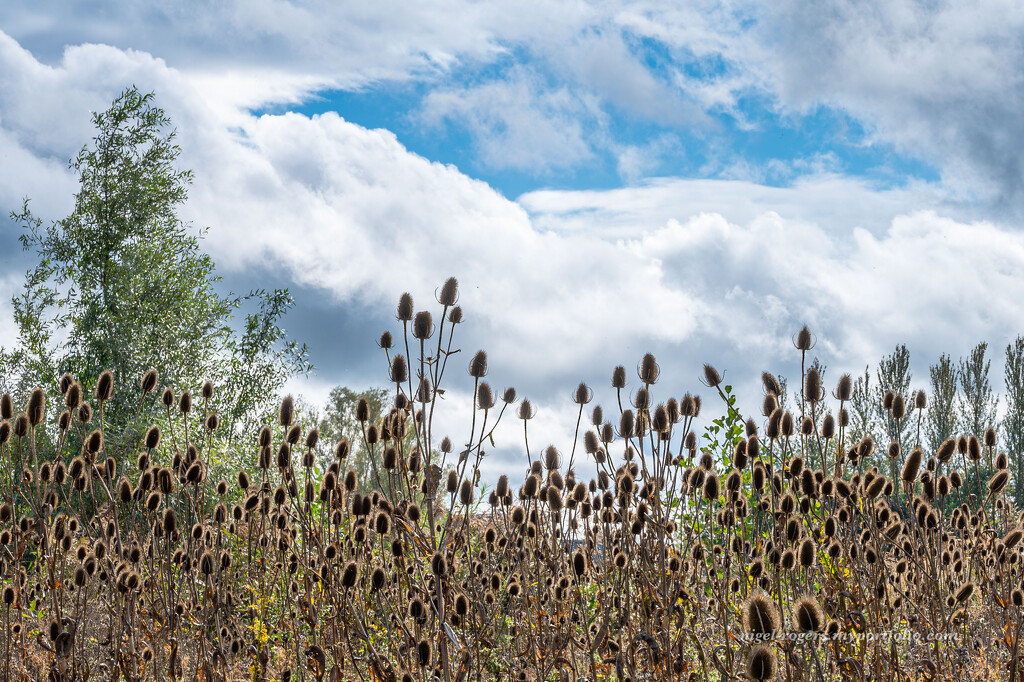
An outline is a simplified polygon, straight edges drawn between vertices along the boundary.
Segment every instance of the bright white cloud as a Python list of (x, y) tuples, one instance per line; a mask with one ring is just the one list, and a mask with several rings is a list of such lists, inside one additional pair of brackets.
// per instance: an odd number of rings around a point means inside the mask
[(802, 322), (810, 324), (822, 340), (827, 361), (850, 369), (875, 360), (901, 340), (926, 360), (945, 350), (959, 356), (981, 338), (1000, 348), (1017, 333), (1024, 314), (1024, 235), (994, 223), (950, 217), (918, 209), (936, 204), (933, 186), (878, 192), (859, 182), (828, 175), (807, 178), (784, 190), (748, 182), (665, 180), (607, 192), (536, 192), (515, 203), (454, 168), (411, 154), (389, 131), (364, 129), (332, 114), (310, 118), (294, 114), (256, 117), (210, 105), (192, 78), (146, 54), (96, 46), (71, 49), (60, 64), (45, 66), (0, 34), (0, 145), (32, 173), (25, 179), (8, 172), (0, 176), (0, 209), (28, 191), (57, 215), (68, 200), (68, 173), (53, 160), (70, 156), (88, 135), (88, 110), (104, 107), (121, 88), (134, 81), (154, 90), (179, 127), (184, 164), (197, 173), (187, 215), (212, 230), (206, 244), (221, 267), (233, 271), (267, 264), (296, 282), (317, 286), (344, 305), (392, 306), (403, 290), (413, 291), (421, 308), (448, 274), (459, 276), (467, 317), (462, 336), (465, 350), (489, 349), (494, 387), (512, 384), (536, 400), (551, 422), (539, 422), (538, 448), (550, 439), (569, 449), (555, 424), (565, 417), (568, 393), (579, 379), (603, 389), (614, 364), (632, 365), (649, 349), (657, 354), (671, 393), (695, 389), (699, 363), (709, 359), (738, 378), (789, 363), (788, 337)]

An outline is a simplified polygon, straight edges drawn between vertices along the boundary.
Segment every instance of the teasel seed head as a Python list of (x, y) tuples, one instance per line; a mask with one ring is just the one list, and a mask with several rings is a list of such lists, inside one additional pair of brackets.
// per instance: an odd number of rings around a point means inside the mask
[(924, 410), (927, 406), (927, 396), (924, 390), (919, 390), (915, 393), (914, 402), (914, 409), (920, 410)]
[(907, 457), (901, 472), (901, 480), (905, 482), (910, 483), (916, 480), (923, 456), (923, 452), (920, 447), (915, 447)]
[(816, 553), (816, 548), (813, 540), (809, 538), (805, 538), (801, 544), (799, 550), (799, 555), (800, 565), (805, 568), (813, 566)]
[(345, 566), (342, 573), (341, 582), (342, 587), (349, 589), (355, 586), (358, 578), (358, 564), (354, 561), (349, 561)]
[(892, 410), (892, 417), (896, 420), (900, 420), (906, 417), (906, 404), (903, 395), (901, 394), (895, 394), (893, 399)]
[(1009, 476), (1009, 471), (1004, 469), (999, 471), (988, 481), (988, 490), (990, 495), (995, 495), (1002, 491), (1008, 482)]
[(15, 420), (14, 419), (13, 432), (14, 436), (18, 438), (24, 438), (28, 435), (29, 429), (29, 421), (28, 416), (24, 413), (19, 413)]
[(705, 478), (703, 488), (703, 494), (706, 500), (713, 502), (717, 501), (721, 493), (720, 486), (720, 481), (716, 473), (711, 473)]
[(821, 428), (821, 436), (827, 440), (833, 438), (835, 434), (835, 420), (832, 414), (828, 413), (823, 420)]
[(939, 462), (944, 463), (948, 462), (952, 457), (956, 449), (956, 441), (952, 438), (947, 438), (939, 447), (937, 451), (936, 456)]
[(710, 364), (705, 363), (703, 367), (704, 379), (706, 385), (712, 388), (716, 387), (722, 382), (722, 378), (718, 371)]
[(474, 493), (472, 482), (468, 479), (464, 479), (461, 484), (459, 491), (459, 497), (461, 504), (467, 506), (473, 503)]
[(177, 527), (177, 522), (176, 515), (173, 508), (167, 507), (164, 511), (162, 521), (162, 527), (165, 535), (169, 535), (173, 534)]
[(149, 368), (143, 375), (140, 381), (140, 389), (145, 396), (154, 391), (159, 379), (159, 372), (154, 368)]
[(768, 681), (773, 679), (777, 672), (777, 662), (774, 654), (768, 646), (762, 645), (757, 645), (752, 647), (748, 657), (746, 669), (747, 676), (752, 680), (761, 681)]
[(780, 631), (781, 623), (777, 609), (771, 598), (766, 593), (755, 589), (741, 605), (741, 623), (744, 633), (753, 635), (770, 636)]
[(401, 295), (397, 306), (396, 317), (399, 321), (406, 322), (412, 320), (413, 314), (413, 300), (411, 295), (407, 292)]
[(794, 417), (789, 411), (785, 411), (781, 417), (779, 428), (782, 437), (790, 437), (794, 434), (795, 430)]
[(808, 402), (813, 404), (822, 399), (822, 385), (820, 373), (816, 367), (810, 367), (806, 373), (804, 383), (804, 399)]
[(290, 395), (283, 398), (279, 408), (278, 419), (279, 426), (287, 427), (291, 427), (294, 420), (294, 399)]
[(27, 414), (30, 426), (34, 427), (38, 426), (43, 422), (45, 415), (45, 404), (46, 400), (44, 391), (40, 388), (36, 388), (31, 392), (28, 403)]
[(181, 393), (178, 403), (178, 407), (181, 414), (186, 415), (190, 414), (192, 410), (192, 399), (190, 391), (186, 390)]
[(487, 356), (486, 352), (482, 350), (478, 350), (475, 354), (470, 362), (468, 369), (470, 376), (477, 380), (484, 378), (487, 374), (488, 367), (487, 362)]
[(109, 370), (104, 370), (99, 376), (97, 380), (95, 394), (95, 399), (102, 403), (107, 401), (112, 397), (113, 391), (113, 373)]
[(968, 439), (968, 455), (970, 459), (976, 461), (982, 458), (981, 444), (977, 436), (971, 434)]
[(1004, 452), (1000, 452), (997, 456), (995, 460), (995, 467), (1000, 470), (1007, 469), (1008, 465), (1008, 455)]
[(817, 632), (821, 630), (825, 623), (825, 615), (819, 603), (816, 598), (810, 595), (805, 595), (797, 600), (794, 606), (794, 626), (797, 631), (802, 632)]
[(985, 430), (984, 435), (984, 445), (987, 447), (992, 448), (996, 447), (997, 443), (997, 438), (996, 431), (990, 427)]
[(645, 384), (651, 385), (656, 383), (660, 375), (660, 368), (652, 353), (646, 353), (643, 357), (638, 367), (638, 375), (641, 381)]
[(433, 329), (432, 317), (429, 311), (421, 311), (416, 314), (413, 323), (413, 336), (418, 340), (424, 341), (432, 337)]
[(975, 589), (974, 583), (968, 582), (961, 586), (954, 595), (954, 600), (957, 605), (967, 601), (973, 594)]
[(626, 372), (624, 366), (616, 366), (613, 371), (611, 382), (613, 388), (618, 389), (624, 388), (626, 383)]
[(405, 383), (408, 379), (408, 370), (405, 358), (400, 354), (396, 354), (392, 361), (390, 369), (390, 377), (391, 381), (397, 384)]
[(814, 344), (811, 333), (805, 324), (797, 334), (794, 344), (798, 350), (805, 352), (811, 350)]
[(422, 639), (417, 646), (417, 658), (420, 665), (423, 669), (431, 665), (432, 657), (432, 647), (431, 642), (427, 639)]
[(447, 574), (448, 568), (447, 562), (443, 553), (438, 551), (433, 554), (431, 561), (431, 571), (436, 576), (442, 578)]

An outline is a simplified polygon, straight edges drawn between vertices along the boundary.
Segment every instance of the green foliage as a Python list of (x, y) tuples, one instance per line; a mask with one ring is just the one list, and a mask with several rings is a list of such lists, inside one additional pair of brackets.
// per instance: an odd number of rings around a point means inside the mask
[(866, 365), (863, 375), (855, 378), (852, 383), (851, 399), (849, 405), (850, 421), (849, 438), (850, 444), (855, 444), (868, 435), (877, 440), (877, 420), (874, 396), (869, 369)]
[(929, 366), (930, 392), (925, 430), (926, 436), (925, 442), (930, 451), (935, 452), (943, 441), (957, 434), (958, 427), (957, 420), (956, 401), (958, 392), (957, 381), (957, 373), (948, 354), (942, 354), (935, 365)]
[(1024, 506), (1024, 336), (1018, 336), (1006, 349), (1004, 380), (1006, 391), (1006, 414), (1002, 424), (1002, 437), (1010, 459), (1013, 478), (1015, 503), (1019, 508)]
[(961, 391), (961, 412), (964, 428), (970, 433), (982, 435), (988, 427), (995, 427), (998, 400), (994, 395), (989, 379), (990, 360), (986, 360), (987, 342), (980, 342), (971, 352), (969, 357), (960, 361), (957, 374)]
[(356, 471), (359, 483), (359, 491), (365, 493), (377, 488), (369, 453), (364, 442), (362, 426), (356, 418), (356, 407), (360, 399), (364, 398), (368, 401), (371, 418), (375, 420), (382, 416), (388, 399), (388, 391), (384, 388), (372, 388), (358, 392), (343, 386), (336, 386), (331, 391), (318, 426), (321, 437), (328, 444), (332, 445), (343, 439), (348, 439), (351, 448), (349, 465)]
[[(186, 200), (192, 173), (174, 166), (180, 152), (167, 114), (153, 104), (153, 95), (130, 88), (117, 97), (107, 111), (93, 115), (97, 135), (70, 163), (80, 182), (72, 214), (47, 226), (30, 211), (28, 201), (11, 217), (22, 226), (21, 245), (36, 256), (36, 265), (27, 271), (24, 291), (13, 299), (19, 333), (16, 347), (0, 351), (5, 388), (21, 399), (31, 387), (42, 386), (54, 391), (59, 376), (68, 371), (89, 393), (102, 369), (113, 370), (119, 390), (104, 408), (109, 437), (123, 451), (140, 438), (140, 427), (155, 416), (148, 412), (136, 423), (135, 415), (142, 405), (138, 379), (150, 366), (159, 369), (163, 385), (197, 388), (207, 378), (219, 388), (213, 407), (221, 413), (225, 427), (221, 429), (230, 444), (266, 411), (266, 402), (289, 374), (309, 370), (305, 347), (288, 340), (278, 323), (293, 301), (286, 290), (256, 291), (245, 297), (218, 294), (213, 260), (201, 250), (198, 234), (179, 218), (176, 211)], [(247, 301), (258, 310), (247, 315), (241, 335), (232, 330), (233, 316)]]
[(707, 444), (704, 449), (716, 455), (716, 459), (722, 462), (726, 468), (731, 467), (734, 450), (738, 442), (744, 439), (745, 429), (743, 418), (735, 407), (737, 399), (733, 392), (733, 386), (723, 384), (722, 388), (727, 406), (727, 413), (711, 421), (705, 429), (702, 440)]

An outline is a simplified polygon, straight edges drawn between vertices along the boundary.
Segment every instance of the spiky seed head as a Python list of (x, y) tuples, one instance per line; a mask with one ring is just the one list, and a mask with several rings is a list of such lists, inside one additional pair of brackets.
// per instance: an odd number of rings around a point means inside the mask
[(918, 410), (924, 410), (927, 406), (927, 396), (924, 390), (918, 390), (915, 395), (914, 402), (914, 408)]
[(427, 639), (422, 639), (417, 646), (417, 658), (421, 667), (425, 668), (431, 666), (432, 656), (432, 643)]
[(813, 404), (819, 401), (822, 396), (822, 383), (820, 373), (816, 367), (811, 367), (806, 373), (804, 383), (804, 399), (808, 402)]
[(455, 305), (458, 299), (458, 280), (454, 277), (449, 277), (442, 286), (440, 292), (437, 297), (438, 302), (443, 306), (447, 308)]
[(765, 682), (773, 679), (777, 672), (777, 662), (775, 656), (769, 647), (764, 645), (755, 645), (749, 653), (746, 670), (749, 679)]
[(460, 485), (459, 494), (460, 502), (466, 506), (472, 504), (474, 496), (472, 482), (468, 479), (464, 479)]
[(413, 314), (413, 300), (411, 295), (407, 292), (401, 295), (397, 306), (396, 317), (399, 321), (406, 322), (412, 320)]
[(959, 604), (967, 601), (972, 596), (975, 589), (974, 583), (968, 582), (961, 586), (954, 595), (954, 600), (956, 604)]
[(907, 457), (901, 472), (901, 480), (908, 483), (915, 481), (923, 458), (923, 452), (920, 447), (915, 447)]
[(835, 394), (836, 399), (843, 401), (849, 401), (852, 396), (852, 380), (850, 374), (843, 374), (840, 378), (838, 382)]
[(1021, 540), (1024, 533), (1020, 528), (1011, 531), (1005, 536), (1003, 541), (1007, 550), (1013, 549)]
[(205, 422), (205, 427), (208, 431), (212, 431), (216, 430), (219, 425), (219, 416), (216, 412), (212, 412), (207, 415)]
[(789, 411), (785, 411), (780, 418), (779, 431), (782, 437), (791, 437), (795, 431), (794, 417)]
[(413, 337), (422, 341), (431, 338), (433, 331), (432, 314), (428, 311), (422, 311), (415, 314), (413, 325)]
[(470, 362), (468, 369), (470, 376), (476, 379), (481, 379), (486, 376), (488, 368), (486, 351), (478, 350), (475, 354)]
[(706, 385), (713, 388), (718, 386), (722, 382), (722, 378), (718, 371), (710, 364), (705, 363), (703, 366), (704, 378)]
[(495, 403), (491, 387), (487, 382), (480, 382), (477, 391), (477, 408), (483, 410), (488, 410), (494, 407)]
[(975, 434), (971, 434), (968, 439), (968, 455), (970, 459), (976, 461), (981, 459), (982, 455), (981, 443)]
[(95, 392), (95, 399), (101, 403), (109, 400), (113, 394), (113, 373), (109, 370), (104, 370), (99, 376), (97, 380)]
[(703, 494), (706, 500), (713, 502), (718, 500), (721, 491), (720, 488), (720, 481), (717, 474), (711, 473), (705, 478), (703, 488)]
[(944, 463), (948, 462), (952, 457), (956, 449), (956, 441), (952, 438), (947, 438), (939, 447), (937, 451), (936, 456), (939, 462)]
[(833, 438), (835, 434), (835, 420), (832, 414), (830, 413), (825, 416), (822, 422), (821, 431), (821, 436), (827, 440)]
[(164, 511), (162, 519), (162, 527), (165, 535), (171, 535), (177, 529), (177, 521), (175, 512), (173, 508), (167, 507)]
[(578, 405), (584, 405), (589, 404), (593, 397), (593, 393), (585, 383), (581, 382), (576, 389), (573, 396), (573, 402)]
[(902, 420), (906, 415), (906, 405), (905, 400), (902, 394), (895, 394), (893, 399), (892, 408), (892, 417), (896, 420)]
[(397, 354), (392, 360), (390, 368), (390, 377), (391, 381), (397, 384), (402, 384), (408, 380), (408, 370), (405, 358), (402, 354)]
[(808, 327), (805, 324), (797, 334), (795, 342), (795, 345), (798, 350), (805, 352), (811, 350), (813, 346), (813, 339)]
[(341, 579), (341, 586), (347, 589), (354, 587), (358, 579), (358, 564), (354, 561), (349, 561), (344, 567)]
[(140, 382), (140, 389), (145, 396), (154, 391), (159, 379), (159, 372), (154, 368), (150, 368), (142, 375)]
[(626, 372), (624, 367), (620, 365), (614, 368), (611, 381), (613, 388), (618, 389), (624, 388), (626, 383)]
[(289, 395), (283, 398), (279, 408), (278, 421), (279, 425), (286, 427), (292, 426), (294, 419), (294, 400), (292, 396)]
[(993, 495), (997, 494), (1003, 490), (1007, 483), (1009, 478), (1009, 471), (1005, 469), (998, 471), (988, 482), (989, 495)]
[(800, 632), (817, 632), (821, 630), (825, 622), (825, 615), (817, 599), (811, 595), (805, 595), (798, 599), (794, 607), (794, 613), (793, 617), (795, 629)]
[(775, 604), (767, 594), (756, 589), (744, 602), (741, 608), (741, 623), (745, 633), (753, 635), (770, 636), (780, 630), (781, 622)]
[(985, 430), (984, 435), (984, 443), (986, 447), (994, 448), (997, 444), (997, 438), (996, 431), (990, 427)]
[(434, 575), (438, 577), (444, 577), (447, 573), (448, 569), (447, 560), (442, 552), (435, 552), (431, 560), (431, 570)]
[(30, 425), (33, 427), (39, 426), (43, 421), (45, 416), (45, 404), (46, 400), (44, 391), (40, 388), (36, 388), (31, 392), (28, 403), (27, 414)]
[(544, 455), (544, 461), (545, 467), (549, 470), (553, 470), (558, 468), (560, 458), (558, 450), (553, 445), (549, 445), (545, 450)]
[(660, 368), (654, 356), (650, 353), (646, 353), (643, 357), (638, 368), (638, 376), (642, 382), (649, 385), (656, 383), (660, 375)]
[(816, 548), (813, 540), (807, 537), (801, 544), (799, 550), (799, 559), (801, 566), (805, 568), (813, 566), (816, 553)]
[(99, 453), (103, 448), (104, 443), (103, 430), (97, 429), (90, 433), (85, 442), (85, 449), (87, 453), (94, 454)]
[(27, 437), (29, 430), (29, 421), (28, 416), (24, 413), (19, 413), (17, 417), (15, 418), (13, 426), (13, 433), (15, 437), (22, 438)]

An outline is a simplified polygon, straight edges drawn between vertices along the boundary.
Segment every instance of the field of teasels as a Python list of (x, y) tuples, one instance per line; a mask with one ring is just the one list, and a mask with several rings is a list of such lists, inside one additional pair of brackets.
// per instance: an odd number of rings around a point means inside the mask
[[(692, 394), (670, 396), (653, 355), (611, 372), (610, 386), (574, 390), (581, 418), (575, 443), (539, 446), (529, 439), (533, 408), (511, 388), (499, 392), (489, 385), (486, 353), (455, 355), (462, 314), (454, 278), (421, 310), (406, 293), (398, 303), (396, 328), (380, 337), (392, 398), (382, 414), (372, 414), (365, 400), (356, 409), (363, 443), (326, 443), (299, 423), (290, 397), (281, 402), (277, 420), (248, 435), (248, 464), (225, 480), (212, 480), (211, 435), (224, 426), (210, 407), (218, 386), (165, 387), (156, 369), (139, 378), (142, 400), (164, 406), (167, 418), (129, 448), (107, 447), (103, 408), (119, 388), (108, 372), (87, 393), (72, 375), (31, 392), (24, 405), (2, 396), (0, 552), (0, 680), (589, 680), (942, 680), (1018, 678), (1022, 617), (1022, 517), (1007, 497), (1010, 469), (992, 430), (948, 439), (934, 451), (922, 449), (918, 427), (928, 396), (885, 393), (883, 409), (896, 426), (892, 443), (849, 436), (850, 376), (824, 387), (818, 368), (803, 361), (798, 391), (787, 401), (781, 378), (764, 373), (762, 413), (744, 421), (715, 367), (703, 367), (704, 402)], [(486, 489), (476, 475), (495, 425), (508, 419), (522, 422), (522, 454), (523, 474)], [(449, 439), (433, 429), (446, 379), (469, 370), (474, 408), (462, 416), (469, 441)], [(361, 494), (352, 461), (357, 448), (369, 454), (373, 493)], [(795, 336), (795, 352), (806, 362), (813, 338), (806, 327)], [(724, 412), (718, 428), (697, 436), (698, 425)]]

